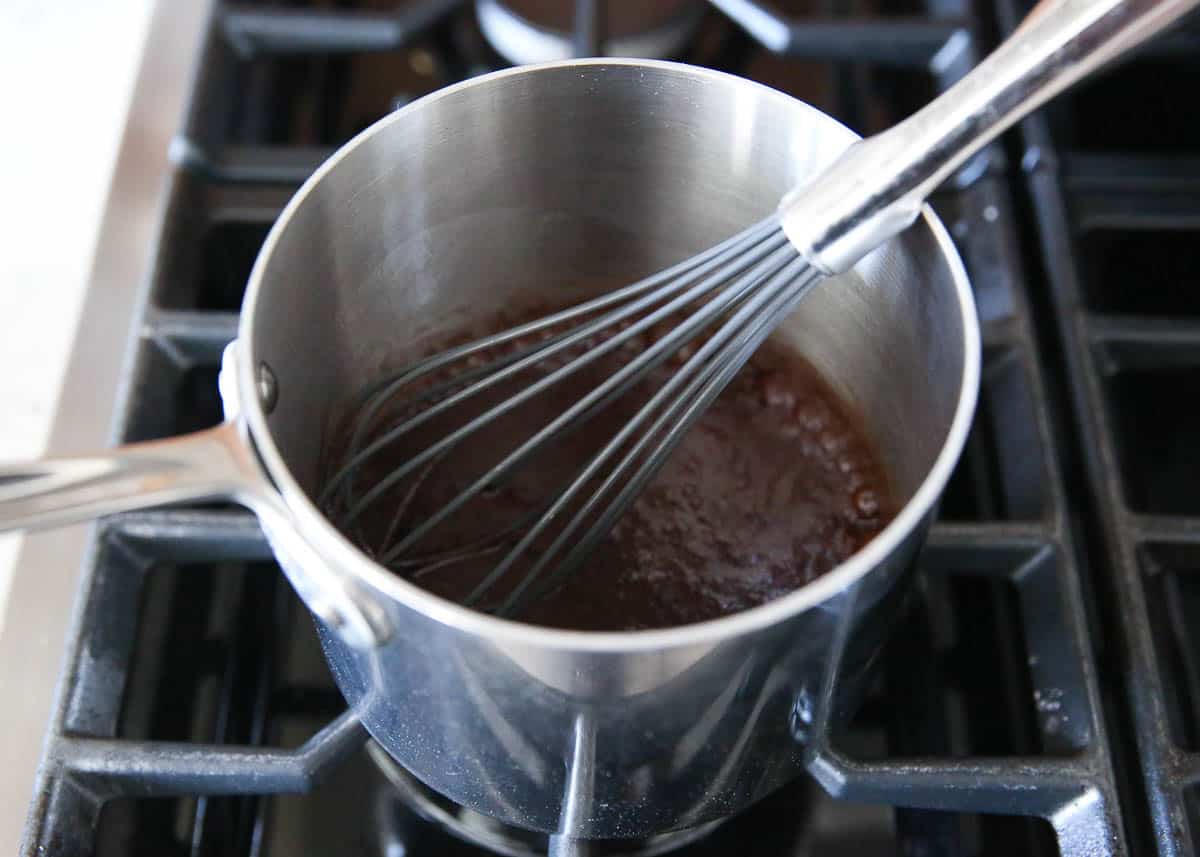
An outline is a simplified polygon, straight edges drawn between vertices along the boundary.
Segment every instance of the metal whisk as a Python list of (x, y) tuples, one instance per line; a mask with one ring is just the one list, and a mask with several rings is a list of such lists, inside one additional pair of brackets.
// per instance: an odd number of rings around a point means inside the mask
[[(891, 130), (853, 144), (814, 180), (786, 195), (776, 213), (714, 247), (643, 280), (565, 310), (423, 359), (367, 389), (355, 412), (347, 448), (331, 470), (319, 500), (327, 515), (345, 531), (354, 532), (366, 512), (386, 501), (396, 505), (382, 539), (370, 547), (378, 561), (415, 578), (470, 560), (496, 560), (463, 600), (507, 616), (553, 588), (588, 556), (663, 464), (675, 446), (783, 318), (821, 279), (844, 271), (917, 218), (928, 195), (974, 153), (1024, 115), (1087, 74), (1179, 18), (1200, 0), (1044, 0), (1011, 38), (950, 90)], [(687, 358), (577, 472), (528, 513), (496, 533), (448, 548), (420, 552), (430, 533), (523, 467), (535, 466), (538, 454), (624, 395), (677, 352)], [(669, 328), (462, 488), (446, 503), (422, 520), (406, 520), (419, 488), (461, 444), (520, 407), (672, 319)], [(363, 479), (368, 465), (384, 453), (406, 448), (419, 428), (441, 424), (450, 426), (376, 481)], [(539, 368), (545, 372), (494, 404), (481, 398)], [(518, 567), (521, 577), (496, 586)], [(499, 346), (524, 345), (494, 357)], [(457, 409), (467, 415), (459, 423), (451, 421)]]
[[(470, 501), (534, 457), (547, 443), (621, 396), (674, 353), (713, 328), (696, 350), (556, 496), (551, 499), (517, 539), (509, 532), (424, 559), (419, 572), (508, 547), (495, 566), (465, 600), (476, 605), (551, 525), (556, 524), (587, 487), (590, 493), (497, 609), (503, 614), (514, 611), (542, 574), (557, 560), (556, 572), (544, 582), (550, 585), (577, 566), (658, 469), (685, 432), (726, 385), (778, 322), (820, 277), (783, 235), (774, 216), (701, 254), (642, 281), (558, 313), (431, 357), (380, 383), (365, 396), (354, 421), (347, 457), (326, 484), (321, 502), (342, 527), (352, 526), (365, 509), (409, 479), (415, 488), (455, 446), (529, 400), (684, 310), (683, 320), (522, 443), (430, 517), (409, 528), (394, 542), (395, 530), (390, 528), (376, 560), (405, 571), (404, 560), (425, 536)], [(371, 456), (411, 434), (416, 428), (554, 356), (564, 354), (610, 330), (609, 335), (509, 398), (477, 415), (416, 454), (361, 494), (350, 489), (356, 473)], [(398, 408), (406, 417), (366, 443), (366, 428), (397, 394), (444, 367), (505, 344), (591, 317), (537, 344), (468, 370), (419, 394), (427, 406), (414, 401)], [(393, 520), (403, 518), (404, 501)], [(571, 540), (594, 517), (577, 541)], [(590, 484), (604, 473), (597, 488)]]

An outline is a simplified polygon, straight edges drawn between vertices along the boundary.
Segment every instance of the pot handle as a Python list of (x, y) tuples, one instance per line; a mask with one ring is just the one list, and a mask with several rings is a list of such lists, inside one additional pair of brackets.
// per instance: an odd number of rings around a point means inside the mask
[(251, 449), (242, 438), (235, 422), (229, 421), (213, 428), (172, 438), (123, 446), (96, 456), (55, 458), (23, 463), (0, 464), (0, 531), (34, 530), (82, 522), (98, 516), (187, 501), (226, 498), (248, 507), (266, 524), (274, 551), (289, 560), (281, 563), (292, 584), (313, 613), (352, 646), (362, 649), (381, 644), (389, 636), (382, 610), (369, 599), (353, 579), (329, 565), (296, 530), (284, 502), (265, 477)]
[(169, 439), (127, 445), (98, 456), (48, 459), (33, 462), (0, 464), (0, 532), (24, 529), (35, 530), (81, 522), (102, 515), (191, 500), (229, 498), (253, 508), (263, 492), (247, 458), (250, 453), (237, 435), (233, 422), (213, 428)]

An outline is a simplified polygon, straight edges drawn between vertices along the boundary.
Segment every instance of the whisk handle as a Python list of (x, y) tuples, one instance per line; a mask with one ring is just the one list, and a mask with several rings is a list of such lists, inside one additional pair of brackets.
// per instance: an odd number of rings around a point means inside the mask
[(825, 274), (839, 273), (914, 221), (928, 195), (972, 155), (1020, 119), (1084, 77), (1160, 32), (1199, 4), (1200, 0), (1042, 0), (1004, 43), (955, 84), (915, 114), (888, 130), (852, 144), (830, 167), (784, 197), (779, 210), (783, 230), (800, 252)]

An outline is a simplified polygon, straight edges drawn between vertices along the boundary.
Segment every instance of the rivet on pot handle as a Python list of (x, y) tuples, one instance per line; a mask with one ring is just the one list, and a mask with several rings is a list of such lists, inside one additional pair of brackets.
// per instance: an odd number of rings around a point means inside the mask
[(269, 532), (273, 548), (291, 560), (284, 563), (290, 580), (310, 609), (352, 646), (369, 647), (384, 642), (388, 636), (386, 619), (354, 581), (332, 569), (295, 530), (282, 498), (270, 484), (234, 420), (217, 427), (169, 439), (131, 444), (94, 456), (51, 459), (0, 465), (0, 531), (43, 529), (86, 521), (98, 516), (187, 501), (231, 499), (252, 509)]

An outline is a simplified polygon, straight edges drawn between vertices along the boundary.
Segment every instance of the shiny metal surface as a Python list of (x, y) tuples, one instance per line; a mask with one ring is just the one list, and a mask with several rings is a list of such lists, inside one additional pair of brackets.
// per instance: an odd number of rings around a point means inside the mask
[(930, 193), (981, 148), (1020, 119), (1084, 77), (1163, 30), (1199, 4), (1196, 0), (1042, 0), (1002, 45), (943, 94), (900, 124), (854, 145), (822, 177), (789, 193), (779, 207), (783, 228), (797, 248), (818, 267), (828, 273), (844, 271), (880, 243), (912, 224)]
[[(855, 138), (831, 119), (774, 90), (718, 73), (673, 64), (629, 61), (582, 61), (504, 71), (439, 91), (375, 124), (318, 170), (293, 199), (269, 235), (252, 274), (238, 333), (220, 380), (228, 415), (266, 472), (246, 474), (244, 487), (292, 584), (323, 623), (323, 645), (340, 688), (374, 738), (427, 785), (465, 806), (517, 826), (575, 837), (639, 837), (694, 826), (735, 812), (801, 772), (813, 699), (829, 700), (815, 719), (829, 722), (856, 693), (907, 588), (902, 585), (971, 424), (979, 380), (979, 330), (965, 275), (944, 231), (932, 215), (815, 293), (779, 328), (865, 414), (905, 508), (877, 538), (832, 573), (775, 602), (719, 620), (657, 632), (585, 633), (543, 629), (486, 616), (440, 600), (392, 575), (354, 548), (319, 514), (312, 501), (322, 434), (352, 391), (399, 361), (411, 359), (438, 333), (522, 295), (632, 280), (703, 249), (773, 211), (780, 193), (831, 162)], [(269, 416), (255, 391), (264, 362), (276, 379)]]
[[(278, 405), (269, 418), (248, 401), (243, 412), (263, 462), (309, 540), (332, 565), (351, 571), (386, 608), (393, 637), (377, 649), (354, 649), (326, 630), (324, 644), (338, 683), (377, 741), (427, 784), (465, 806), (518, 826), (585, 837), (635, 836), (692, 826), (735, 811), (801, 771), (805, 748), (793, 738), (795, 702), (816, 697), (835, 637), (846, 640), (842, 687), (849, 693), (875, 652), (936, 499), (957, 456), (975, 403), (979, 333), (964, 275), (943, 231), (931, 216), (855, 270), (811, 295), (781, 328), (869, 418), (906, 508), (888, 530), (836, 572), (779, 601), (722, 620), (665, 631), (609, 634), (554, 631), (497, 620), (438, 600), (369, 563), (321, 519), (306, 492), (315, 490), (318, 433), (356, 386), (417, 355), (437, 334), (521, 295), (632, 280), (703, 249), (773, 211), (780, 192), (831, 161), (854, 137), (828, 118), (772, 90), (725, 75), (669, 64), (609, 61), (569, 63), (502, 72), (441, 91), (382, 121), (322, 168), (290, 204), (265, 244), (251, 279), (239, 338), (239, 388), (246, 389), (258, 361), (268, 361), (279, 380)], [(575, 727), (583, 715), (591, 725), (593, 754), (581, 760)], [(290, 324), (272, 323), (272, 308), (286, 305)]]
[[(391, 788), (379, 806), (381, 849), (386, 855), (388, 847), (402, 847), (405, 836), (394, 829), (398, 821), (395, 802), (400, 804), (451, 833), (455, 837), (492, 853), (515, 857), (545, 857), (550, 840), (545, 834), (505, 825), (453, 803), (431, 790), (417, 779), (374, 741), (367, 744), (367, 755), (382, 774)], [(706, 825), (645, 838), (600, 842), (593, 840), (587, 843), (589, 857), (657, 857), (683, 848), (704, 838), (724, 822), (719, 821)], [(796, 810), (800, 815), (805, 807), (797, 805)]]

